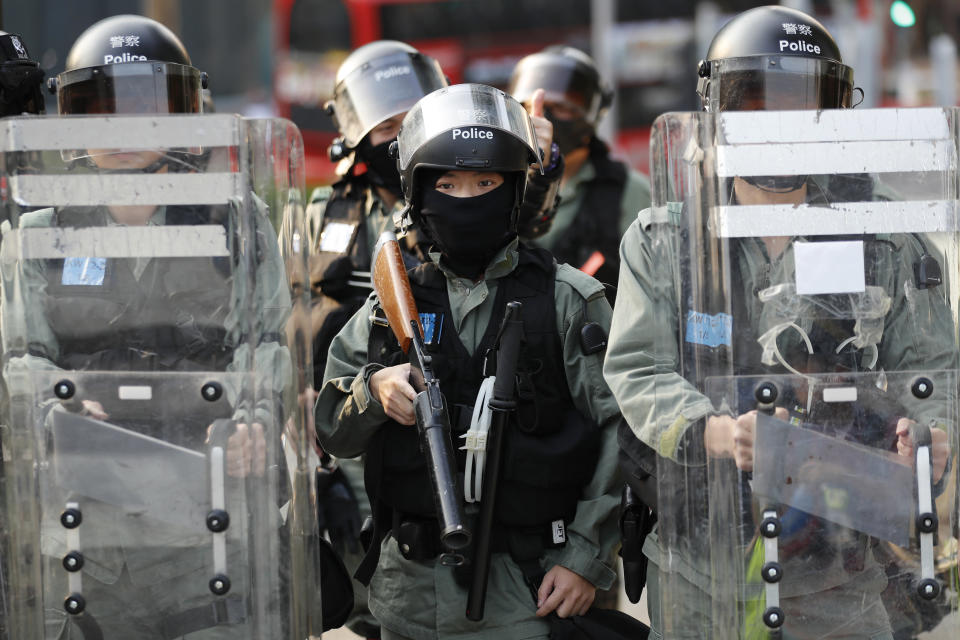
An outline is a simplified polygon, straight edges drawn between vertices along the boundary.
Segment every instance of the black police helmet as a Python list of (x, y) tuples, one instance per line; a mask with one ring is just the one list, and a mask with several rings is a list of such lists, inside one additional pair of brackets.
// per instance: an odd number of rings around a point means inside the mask
[(536, 89), (545, 89), (545, 100), (564, 104), (581, 112), (583, 119), (594, 129), (611, 105), (614, 90), (604, 82), (595, 61), (581, 50), (565, 45), (553, 45), (540, 52), (526, 56), (518, 62), (511, 76), (507, 90), (513, 97), (522, 103), (529, 101)]
[(186, 48), (172, 31), (155, 20), (139, 15), (118, 15), (99, 21), (84, 31), (74, 43), (66, 59), (66, 69), (50, 87), (57, 92), (60, 114), (167, 113), (196, 113), (202, 110), (201, 90), (207, 86), (207, 76), (193, 66)]
[(517, 208), (524, 189), (526, 172), (530, 164), (539, 161), (536, 136), (528, 114), (516, 100), (502, 91), (481, 84), (460, 84), (437, 90), (419, 101), (405, 116), (398, 138), (396, 152), (404, 197), (408, 205), (401, 215), (400, 228), (418, 220), (422, 187), (420, 183), (423, 170), (463, 170), (517, 173)]
[(706, 109), (711, 111), (734, 110), (800, 109), (842, 108), (850, 106), (853, 89), (853, 69), (843, 64), (837, 43), (821, 23), (805, 13), (782, 6), (765, 6), (752, 9), (737, 15), (718, 31), (709, 48), (706, 59), (700, 62), (698, 91)]
[(406, 112), (422, 97), (448, 84), (437, 61), (402, 42), (391, 40), (381, 40), (364, 45), (352, 52), (338, 68), (333, 99), (326, 104), (326, 111), (333, 119), (342, 137), (335, 159), (340, 159), (356, 148), (367, 134), (380, 123), (389, 118)]
[(20, 115), (25, 113), (40, 114), (44, 113), (44, 103), (41, 87), (44, 74), (37, 62), (31, 59), (25, 44), (19, 35), (0, 31), (0, 117)]

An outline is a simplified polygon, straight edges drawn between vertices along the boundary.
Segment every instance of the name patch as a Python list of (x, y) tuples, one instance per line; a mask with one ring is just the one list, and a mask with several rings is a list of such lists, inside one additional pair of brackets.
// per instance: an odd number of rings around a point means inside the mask
[(686, 324), (685, 341), (694, 344), (700, 344), (711, 347), (717, 347), (721, 345), (732, 346), (732, 318), (729, 314), (721, 313), (714, 315), (710, 315), (690, 310), (687, 315)]
[(443, 323), (443, 314), (433, 313), (419, 313), (420, 322), (423, 329), (423, 340), (425, 345), (431, 345), (438, 344), (441, 336)]
[(564, 544), (566, 540), (564, 521), (562, 519), (551, 522), (553, 544), (557, 545)]
[(86, 257), (68, 257), (64, 261), (61, 283), (63, 285), (98, 286), (103, 284), (105, 276), (106, 258)]

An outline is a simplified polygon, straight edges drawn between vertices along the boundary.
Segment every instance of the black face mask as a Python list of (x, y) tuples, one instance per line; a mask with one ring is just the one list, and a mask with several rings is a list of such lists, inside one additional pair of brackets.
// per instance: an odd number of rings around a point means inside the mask
[(399, 172), (396, 159), (389, 156), (389, 147), (394, 140), (390, 140), (372, 147), (365, 138), (358, 147), (358, 154), (366, 165), (368, 178), (372, 184), (386, 188), (399, 197), (402, 197), (402, 192)]
[(586, 147), (593, 132), (591, 125), (585, 120), (581, 118), (570, 120), (557, 119), (549, 110), (545, 108), (545, 115), (553, 125), (553, 139), (557, 144), (561, 153), (566, 154), (575, 149), (582, 147)]
[(425, 188), (422, 193), (420, 213), (424, 227), (444, 257), (444, 262), (459, 276), (471, 278), (479, 277), (499, 250), (517, 236), (512, 220), (516, 199), (515, 179), (508, 179), (497, 188), (483, 195), (467, 198), (460, 198), (447, 195), (431, 187)]

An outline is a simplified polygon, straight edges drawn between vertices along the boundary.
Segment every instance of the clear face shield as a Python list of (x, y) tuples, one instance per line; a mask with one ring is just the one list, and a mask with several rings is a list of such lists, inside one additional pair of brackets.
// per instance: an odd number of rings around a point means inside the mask
[(464, 154), (453, 153), (449, 161), (427, 162), (438, 168), (484, 169), (498, 171), (524, 170), (531, 158), (501, 159), (483, 154), (485, 150), (493, 150), (498, 130), (518, 140), (528, 148), (533, 158), (539, 158), (536, 134), (528, 114), (521, 104), (502, 91), (486, 85), (464, 84), (445, 88), (422, 99), (407, 113), (398, 137), (399, 163), (401, 174), (411, 168), (411, 163), (423, 148), (444, 134), (451, 144), (464, 145)]
[(400, 229), (406, 229), (410, 223), (410, 211), (417, 196), (417, 176), (421, 169), (437, 169), (525, 173), (531, 163), (538, 163), (542, 172), (542, 163), (532, 122), (521, 104), (502, 91), (485, 85), (463, 84), (438, 90), (418, 102), (405, 116), (397, 141), (399, 167), (407, 206), (396, 217)]
[(710, 61), (709, 77), (701, 78), (698, 90), (706, 110), (712, 112), (725, 111), (794, 110), (847, 108), (851, 106), (853, 87), (853, 71), (850, 67), (833, 61), (795, 56), (755, 56)]
[[(701, 78), (698, 90), (706, 110), (711, 112), (732, 111), (781, 111), (850, 108), (853, 89), (853, 72), (851, 68), (835, 62), (792, 56), (760, 56), (717, 60), (710, 62), (710, 78)], [(761, 190), (771, 193), (781, 193), (800, 189), (805, 184), (808, 175), (786, 176), (745, 176), (742, 180)]]
[(532, 64), (516, 73), (510, 87), (512, 95), (520, 102), (526, 104), (537, 89), (545, 89), (545, 101), (559, 106), (565, 111), (563, 120), (584, 120), (595, 127), (608, 106), (606, 97), (597, 84), (596, 78), (589, 76), (580, 69), (575, 61), (552, 61)]
[[(204, 75), (194, 67), (172, 63), (152, 62), (131, 62), (62, 72), (58, 77), (58, 106), (60, 115), (154, 115), (202, 113), (201, 93), (205, 80)], [(129, 149), (71, 149), (62, 152), (65, 161), (91, 158), (101, 169), (142, 169), (150, 167), (164, 155), (170, 156), (169, 149), (163, 153)], [(176, 153), (198, 156), (204, 151), (199, 147), (184, 147)]]
[(366, 135), (377, 125), (388, 118), (404, 113), (421, 98), (447, 84), (438, 63), (430, 57), (401, 52), (362, 65), (337, 85), (333, 102), (337, 124), (347, 148), (355, 148)]

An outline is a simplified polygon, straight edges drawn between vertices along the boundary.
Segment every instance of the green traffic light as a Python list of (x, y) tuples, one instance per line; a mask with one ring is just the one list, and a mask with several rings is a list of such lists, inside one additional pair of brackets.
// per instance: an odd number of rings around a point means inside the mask
[(913, 10), (909, 4), (903, 0), (895, 0), (890, 7), (890, 17), (894, 24), (899, 27), (911, 27), (915, 25), (916, 21), (915, 15)]

